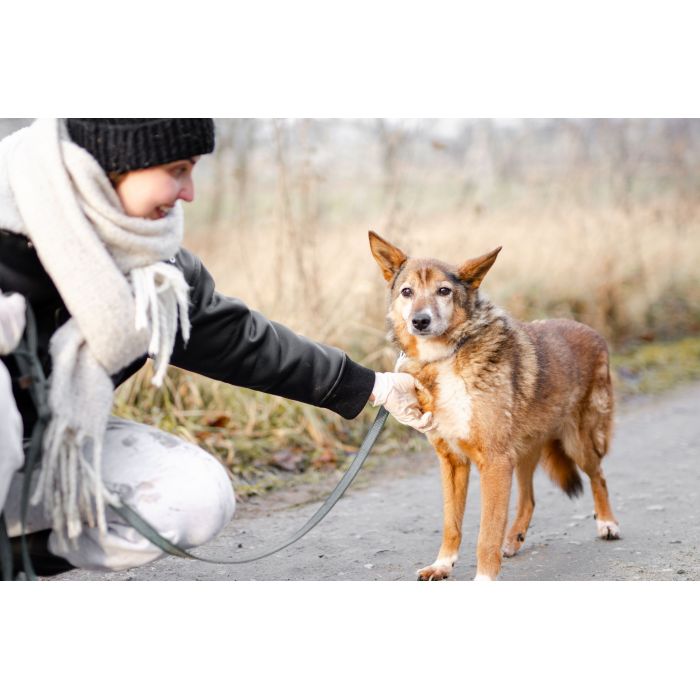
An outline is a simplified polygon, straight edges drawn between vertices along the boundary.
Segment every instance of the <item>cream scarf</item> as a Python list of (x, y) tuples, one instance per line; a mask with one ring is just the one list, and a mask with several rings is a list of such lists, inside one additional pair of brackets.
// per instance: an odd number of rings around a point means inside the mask
[(63, 120), (41, 119), (0, 142), (0, 227), (29, 237), (41, 262), (55, 284), (72, 317), (51, 336), (50, 349), (53, 365), (49, 394), (51, 420), (45, 434), (42, 467), (32, 502), (42, 502), (60, 538), (73, 540), (81, 533), (84, 522), (105, 532), (105, 503), (118, 504), (117, 497), (106, 490), (101, 479), (101, 460), (104, 435), (112, 404), (113, 386), (110, 377), (148, 351), (155, 363), (154, 384), (160, 386), (169, 361), (179, 323), (184, 341), (189, 339), (188, 288), (180, 270), (162, 261), (174, 256), (182, 243), (183, 219), (179, 202), (164, 219), (150, 220), (128, 216), (104, 171), (90, 154), (69, 140)]

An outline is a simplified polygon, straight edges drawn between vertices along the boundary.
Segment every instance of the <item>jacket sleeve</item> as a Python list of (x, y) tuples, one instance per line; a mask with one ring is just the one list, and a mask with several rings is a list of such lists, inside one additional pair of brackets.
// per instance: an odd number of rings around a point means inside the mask
[(197, 257), (183, 249), (176, 255), (175, 264), (181, 268), (190, 286), (190, 311), (191, 333), (186, 347), (179, 338), (171, 357), (171, 364), (231, 384), (257, 390), (332, 410), (345, 418), (354, 418), (362, 410), (372, 391), (375, 375), (373, 371), (354, 362), (341, 350), (314, 342), (248, 308), (241, 300), (218, 294), (211, 276)]

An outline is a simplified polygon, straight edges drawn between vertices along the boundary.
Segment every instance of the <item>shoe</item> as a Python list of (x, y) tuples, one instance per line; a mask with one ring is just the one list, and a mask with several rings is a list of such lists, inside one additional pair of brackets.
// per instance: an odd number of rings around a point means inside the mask
[[(48, 548), (48, 541), (51, 530), (44, 530), (25, 535), (32, 566), (37, 576), (48, 577), (59, 575), (76, 568), (66, 560), (51, 553)], [(13, 572), (20, 572), (24, 570), (22, 559), (22, 537), (10, 537), (12, 547), (13, 563)]]

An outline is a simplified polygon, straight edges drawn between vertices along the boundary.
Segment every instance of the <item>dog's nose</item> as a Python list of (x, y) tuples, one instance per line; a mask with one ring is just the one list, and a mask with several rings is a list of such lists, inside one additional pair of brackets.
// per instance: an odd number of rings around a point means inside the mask
[(431, 320), (430, 316), (426, 313), (419, 313), (414, 316), (412, 320), (412, 324), (415, 329), (419, 331), (423, 331), (427, 329), (430, 324)]

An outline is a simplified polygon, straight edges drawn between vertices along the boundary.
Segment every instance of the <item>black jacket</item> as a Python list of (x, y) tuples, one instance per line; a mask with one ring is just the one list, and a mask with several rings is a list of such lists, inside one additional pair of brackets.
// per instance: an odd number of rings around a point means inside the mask
[[(248, 308), (242, 301), (219, 294), (215, 289), (214, 281), (198, 257), (182, 248), (170, 262), (180, 268), (190, 287), (190, 308), (191, 336), (185, 347), (179, 334), (171, 358), (171, 364), (234, 385), (250, 388), (332, 410), (346, 418), (354, 418), (367, 402), (373, 388), (374, 372), (352, 361), (340, 350), (314, 342)], [(49, 340), (54, 331), (71, 317), (27, 237), (0, 231), (0, 290), (5, 293), (20, 292), (30, 301), (37, 320), (40, 354), (46, 373), (50, 374)], [(13, 379), (13, 391), (28, 434), (35, 421), (34, 410), (27, 391), (19, 388), (17, 367), (9, 355), (3, 359)], [(148, 359), (144, 356), (112, 377), (116, 387), (135, 373)]]

